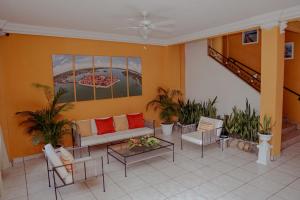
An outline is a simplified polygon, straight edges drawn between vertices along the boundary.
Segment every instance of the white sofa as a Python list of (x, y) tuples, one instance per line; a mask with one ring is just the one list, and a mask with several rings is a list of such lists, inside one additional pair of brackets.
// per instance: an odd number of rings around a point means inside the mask
[(115, 142), (136, 137), (148, 135), (155, 135), (155, 121), (149, 122), (150, 121), (145, 121), (144, 125), (146, 126), (142, 128), (131, 129), (110, 133), (99, 135), (97, 133), (97, 128), (94, 119), (90, 119), (92, 135), (90, 136), (82, 137), (79, 130), (74, 129), (72, 134), (73, 136), (73, 146), (90, 146), (109, 143)]

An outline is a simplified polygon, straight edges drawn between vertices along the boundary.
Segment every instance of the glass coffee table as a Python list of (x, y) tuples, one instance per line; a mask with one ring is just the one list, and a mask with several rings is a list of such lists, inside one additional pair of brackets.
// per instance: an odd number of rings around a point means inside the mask
[(159, 141), (158, 144), (152, 147), (143, 146), (139, 147), (129, 148), (128, 140), (123, 141), (118, 143), (110, 144), (112, 145), (107, 145), (107, 161), (109, 165), (109, 156), (113, 157), (114, 158), (123, 164), (125, 169), (125, 177), (127, 177), (127, 166), (138, 162), (163, 155), (163, 154), (172, 153), (173, 159), (173, 163), (174, 161), (174, 143), (164, 140), (160, 138), (154, 137), (155, 138)]

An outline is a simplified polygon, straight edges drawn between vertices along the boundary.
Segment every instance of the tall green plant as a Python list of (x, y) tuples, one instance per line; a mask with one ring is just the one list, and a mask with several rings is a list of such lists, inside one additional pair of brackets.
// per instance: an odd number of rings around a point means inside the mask
[(47, 100), (47, 104), (45, 107), (35, 111), (25, 111), (17, 112), (16, 114), (26, 119), (20, 122), (20, 126), (26, 126), (26, 130), (32, 137), (32, 141), (34, 145), (42, 143), (49, 143), (56, 147), (61, 141), (63, 135), (69, 133), (74, 123), (66, 119), (62, 119), (61, 113), (66, 111), (72, 108), (73, 104), (69, 103), (65, 103), (61, 104), (58, 103), (60, 99), (66, 92), (65, 90), (61, 88), (55, 93), (52, 88), (46, 85), (38, 84), (33, 84), (33, 86), (39, 89), (42, 89)]
[(216, 96), (213, 100), (209, 99), (208, 101), (204, 101), (200, 103), (195, 102), (195, 100), (191, 101), (191, 100), (184, 101), (180, 100), (179, 103), (179, 121), (180, 123), (185, 125), (198, 123), (201, 116), (209, 117), (212, 118), (216, 118), (217, 113), (217, 109), (215, 106), (217, 98)]
[(216, 118), (217, 114), (217, 109), (215, 105), (217, 101), (217, 95), (213, 100), (209, 99), (207, 100), (209, 101), (204, 101), (200, 103), (202, 108), (202, 116), (213, 118)]
[(154, 99), (147, 103), (146, 109), (148, 110), (150, 107), (154, 109), (154, 111), (160, 110), (160, 117), (164, 124), (165, 123), (172, 123), (173, 119), (174, 116), (175, 118), (178, 114), (178, 107), (179, 109), (178, 99), (181, 98), (182, 94), (180, 90), (175, 90), (165, 89), (161, 87), (158, 87), (156, 96)]
[(203, 111), (203, 109), (200, 103), (196, 103), (194, 99), (193, 101), (187, 100), (186, 102), (181, 100), (179, 102), (179, 117), (178, 119), (181, 124), (185, 125), (198, 123)]
[(242, 138), (240, 139), (256, 142), (258, 141), (258, 133), (257, 135), (259, 128), (259, 116), (254, 109), (251, 109), (251, 105), (249, 103), (247, 99), (246, 100), (246, 106), (245, 110), (241, 110), (236, 107), (234, 107), (231, 114), (226, 118), (225, 119), (225, 124), (224, 124), (226, 131), (232, 135), (232, 136)]

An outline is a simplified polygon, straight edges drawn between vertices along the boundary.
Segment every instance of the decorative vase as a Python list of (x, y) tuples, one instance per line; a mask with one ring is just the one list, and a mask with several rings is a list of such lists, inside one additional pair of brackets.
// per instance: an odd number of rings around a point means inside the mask
[(267, 165), (267, 164), (270, 159), (270, 150), (272, 147), (273, 146), (269, 144), (269, 140), (270, 141), (272, 137), (271, 133), (270, 135), (260, 134), (258, 132), (260, 143), (261, 144), (257, 145), (257, 146), (259, 150), (258, 155), (258, 160), (256, 162), (260, 164)]
[(161, 124), (162, 129), (162, 133), (165, 135), (171, 135), (172, 133), (173, 125), (175, 124), (172, 123), (170, 124)]

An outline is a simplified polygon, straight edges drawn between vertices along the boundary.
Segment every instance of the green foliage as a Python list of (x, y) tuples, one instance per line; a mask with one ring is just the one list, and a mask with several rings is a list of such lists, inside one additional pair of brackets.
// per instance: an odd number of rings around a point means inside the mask
[(217, 110), (215, 106), (217, 98), (216, 96), (213, 100), (209, 99), (206, 103), (206, 101), (200, 103), (196, 103), (194, 99), (193, 101), (189, 100), (185, 101), (179, 100), (179, 122), (184, 125), (193, 124), (198, 123), (201, 116), (216, 118), (217, 112)]
[(217, 114), (217, 107), (216, 109), (215, 105), (217, 101), (217, 95), (213, 100), (209, 99), (207, 100), (209, 101), (204, 101), (200, 103), (202, 108), (202, 116), (213, 118), (216, 118)]
[(202, 115), (202, 108), (200, 103), (196, 103), (195, 100), (191, 101), (189, 100), (185, 102), (180, 100), (179, 103), (179, 119), (178, 119), (181, 124), (185, 125), (198, 123), (199, 120), (201, 115)]
[(258, 140), (259, 121), (260, 117), (259, 116), (254, 109), (251, 109), (251, 107), (247, 99), (246, 100), (246, 106), (245, 110), (240, 110), (235, 107), (233, 108), (232, 112), (229, 116), (225, 117), (224, 124), (226, 131), (234, 137), (237, 137), (248, 141), (257, 142)]
[(19, 123), (22, 126), (26, 126), (26, 130), (32, 137), (32, 141), (34, 145), (42, 143), (49, 143), (56, 147), (61, 141), (63, 135), (71, 132), (71, 129), (74, 124), (70, 121), (66, 119), (62, 119), (61, 113), (70, 109), (74, 106), (70, 103), (58, 104), (60, 98), (67, 92), (61, 88), (54, 94), (53, 89), (49, 86), (38, 84), (33, 84), (33, 86), (39, 89), (42, 89), (47, 100), (47, 104), (44, 108), (34, 111), (25, 111), (17, 112), (16, 115), (19, 115), (25, 119)]
[(149, 148), (158, 146), (160, 141), (154, 137), (148, 136), (144, 136), (137, 138), (133, 138), (128, 141), (128, 147), (131, 149), (137, 147), (149, 147)]
[(176, 117), (178, 114), (178, 109), (179, 107), (178, 100), (182, 95), (181, 91), (179, 90), (175, 90), (165, 89), (161, 87), (157, 88), (157, 93), (156, 97), (147, 104), (147, 111), (151, 106), (155, 111), (159, 110), (160, 112), (160, 119), (165, 123), (172, 123), (173, 117)]
[(272, 120), (270, 116), (264, 115), (263, 118), (262, 123), (260, 123), (260, 131), (259, 129), (260, 134), (269, 135), (271, 134), (271, 130), (272, 128), (275, 124), (272, 125), (271, 122)]

